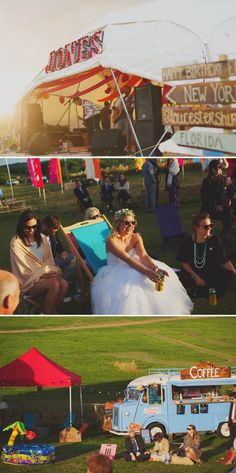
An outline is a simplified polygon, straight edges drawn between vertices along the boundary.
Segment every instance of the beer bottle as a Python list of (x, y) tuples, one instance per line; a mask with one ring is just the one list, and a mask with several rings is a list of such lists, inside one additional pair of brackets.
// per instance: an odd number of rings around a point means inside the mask
[(216, 292), (214, 288), (209, 288), (209, 304), (212, 305), (217, 305), (217, 301)]

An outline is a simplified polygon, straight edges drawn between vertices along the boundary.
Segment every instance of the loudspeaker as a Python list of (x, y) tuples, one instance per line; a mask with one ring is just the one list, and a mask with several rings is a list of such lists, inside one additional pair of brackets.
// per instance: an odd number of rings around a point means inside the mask
[(33, 155), (37, 156), (38, 155), (42, 155), (47, 154), (50, 150), (50, 139), (48, 135), (45, 131), (37, 132), (36, 130), (29, 139), (27, 143), (27, 147), (26, 151)]
[(42, 113), (40, 104), (26, 104), (23, 109), (22, 113), (22, 117), (21, 140), (21, 148), (24, 152), (25, 151), (28, 145), (28, 143), (30, 139), (35, 132), (39, 132), (43, 124), (43, 115)]
[(122, 155), (124, 150), (125, 144), (125, 137), (121, 134), (119, 130), (113, 129), (105, 129), (99, 130), (94, 131), (91, 140), (91, 149), (92, 155), (101, 156), (105, 155), (116, 156)]
[[(149, 121), (144, 120), (142, 121), (136, 121), (135, 127), (138, 140), (143, 151), (143, 156), (149, 156), (153, 148), (156, 144), (162, 135), (164, 131), (164, 127), (156, 121), (149, 120)], [(157, 147), (153, 155), (154, 156), (162, 156), (162, 154)], [(138, 148), (137, 149), (138, 152)]]
[(153, 86), (152, 84), (148, 84), (141, 87), (137, 87), (134, 89), (135, 95), (135, 107), (136, 119), (137, 121), (142, 120), (151, 120), (156, 121), (161, 124), (162, 122), (161, 110), (162, 108), (162, 94), (161, 87), (157, 86)]

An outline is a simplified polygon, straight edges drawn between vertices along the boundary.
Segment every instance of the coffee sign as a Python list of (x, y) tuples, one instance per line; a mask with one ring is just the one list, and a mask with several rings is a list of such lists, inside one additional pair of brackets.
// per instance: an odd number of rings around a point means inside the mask
[(204, 363), (202, 364), (198, 364), (193, 366), (188, 369), (183, 369), (180, 371), (180, 375), (181, 379), (207, 379), (222, 378), (226, 378), (231, 377), (231, 371), (230, 367), (223, 367), (217, 366), (209, 363)]
[(226, 78), (230, 76), (236, 76), (236, 61), (234, 58), (233, 60), (225, 61), (211, 62), (199, 64), (197, 63), (183, 66), (169, 67), (162, 69), (162, 81), (165, 82), (181, 80), (189, 80), (209, 78), (217, 77)]

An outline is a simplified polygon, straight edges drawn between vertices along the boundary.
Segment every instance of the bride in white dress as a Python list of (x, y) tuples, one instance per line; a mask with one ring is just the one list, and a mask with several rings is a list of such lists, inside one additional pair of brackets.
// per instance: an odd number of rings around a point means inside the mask
[[(148, 255), (144, 247), (143, 240), (139, 234), (134, 232), (137, 223), (133, 211), (129, 209), (122, 209), (115, 213), (113, 225), (111, 233), (106, 242), (107, 258), (107, 266), (100, 268), (92, 283), (91, 291), (92, 305), (92, 313), (98, 315), (177, 315), (190, 314), (193, 308), (193, 304), (174, 271), (164, 263), (153, 259)], [(164, 283), (162, 292), (156, 289), (156, 283), (160, 282), (164, 274)]]

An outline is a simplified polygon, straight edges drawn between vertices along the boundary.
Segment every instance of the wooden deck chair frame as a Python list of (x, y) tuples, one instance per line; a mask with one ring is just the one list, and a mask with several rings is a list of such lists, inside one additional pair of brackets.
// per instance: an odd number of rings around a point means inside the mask
[(79, 243), (74, 243), (69, 236), (72, 230), (80, 228), (84, 226), (91, 226), (97, 223), (105, 221), (111, 229), (111, 225), (105, 215), (102, 215), (101, 218), (97, 218), (96, 220), (87, 220), (75, 223), (69, 226), (64, 227), (60, 224), (60, 228), (67, 242), (69, 247), (72, 254), (76, 255), (78, 263), (78, 272), (82, 290), (84, 289), (84, 285), (83, 270), (91, 282), (93, 280), (94, 276), (92, 272), (82, 257), (79, 251)]
[(20, 300), (15, 312), (17, 316), (18, 315), (33, 315), (43, 313), (44, 307), (43, 308), (42, 297), (44, 296), (40, 296), (36, 299), (35, 299), (27, 294), (22, 294), (21, 292), (20, 296)]

